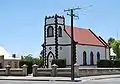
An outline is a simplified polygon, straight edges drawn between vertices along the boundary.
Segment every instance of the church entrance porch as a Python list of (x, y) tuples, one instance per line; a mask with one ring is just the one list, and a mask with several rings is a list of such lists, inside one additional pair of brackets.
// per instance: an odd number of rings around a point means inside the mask
[(47, 62), (48, 68), (51, 68), (52, 66), (52, 61), (54, 58), (54, 54), (50, 51), (47, 56)]

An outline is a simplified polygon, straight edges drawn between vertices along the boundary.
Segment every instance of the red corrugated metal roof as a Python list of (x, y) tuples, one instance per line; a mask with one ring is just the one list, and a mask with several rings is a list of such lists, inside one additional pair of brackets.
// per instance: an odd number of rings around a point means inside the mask
[[(87, 45), (100, 46), (105, 46), (104, 43), (102, 43), (100, 39), (98, 39), (100, 38), (96, 36), (90, 29), (86, 29), (75, 27), (74, 28), (74, 41), (79, 43), (80, 44)], [(66, 26), (65, 29), (66, 33), (70, 36), (71, 36), (71, 27), (70, 26)]]

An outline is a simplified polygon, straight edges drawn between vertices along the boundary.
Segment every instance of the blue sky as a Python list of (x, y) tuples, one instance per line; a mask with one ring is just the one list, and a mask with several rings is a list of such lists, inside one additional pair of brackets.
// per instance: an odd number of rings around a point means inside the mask
[[(119, 40), (120, 38), (120, 13), (120, 0), (42, 0), (0, 0), (0, 46), (3, 46), (8, 52), (12, 53), (16, 53), (20, 55), (28, 54), (30, 53), (37, 57), (42, 48), (41, 45), (43, 42), (43, 35), (44, 21), (44, 17), (47, 15), (53, 15), (57, 13), (60, 15), (65, 15), (67, 25), (70, 25), (70, 20), (69, 16), (66, 16), (66, 13), (62, 12), (64, 11), (64, 9), (76, 7), (82, 7), (85, 9), (77, 11), (76, 13), (79, 14), (79, 19), (76, 20), (75, 18), (74, 22), (74, 26), (82, 27), (85, 28), (89, 28), (95, 32), (96, 34), (102, 36), (106, 41), (109, 37), (113, 37), (116, 38), (117, 36), (117, 29), (119, 32)], [(94, 5), (92, 7), (86, 8), (84, 8), (90, 5)], [(85, 15), (82, 14), (87, 14)]]

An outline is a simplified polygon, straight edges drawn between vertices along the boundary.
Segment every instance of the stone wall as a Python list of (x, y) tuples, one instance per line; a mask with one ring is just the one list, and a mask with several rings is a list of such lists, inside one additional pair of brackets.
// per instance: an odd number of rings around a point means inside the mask
[(4, 68), (5, 69), (0, 69), (0, 76), (4, 76), (6, 73), (6, 69)]
[[(120, 68), (79, 68), (79, 65), (75, 64), (74, 67), (74, 71), (75, 77), (88, 76), (103, 75), (119, 74), (120, 74)], [(71, 68), (57, 68), (57, 65), (53, 64), (52, 67), (53, 68), (37, 68), (39, 67), (35, 64), (34, 66), (33, 64), (33, 71), (32, 69), (33, 73), (33, 76), (48, 76), (57, 77), (55, 76), (62, 77), (70, 77), (71, 75)], [(25, 65), (22, 66), (22, 68), (11, 68), (10, 65), (8, 65), (4, 68), (0, 69), (0, 76), (26, 76), (28, 75), (27, 70), (27, 66)]]
[[(119, 74), (120, 74), (120, 68), (79, 68), (79, 65), (75, 64), (74, 69), (74, 71), (75, 77), (88, 76), (103, 75)], [(57, 65), (54, 64), (53, 66), (52, 64), (52, 68), (37, 68), (37, 65), (34, 66), (33, 64), (33, 76), (51, 76), (66, 77), (70, 77), (71, 75), (71, 68), (57, 68)]]
[(0, 69), (0, 76), (27, 76), (27, 66), (25, 65), (23, 65), (23, 68), (11, 68), (10, 65), (8, 65), (4, 68)]
[(57, 68), (57, 76), (63, 76), (64, 77), (71, 76), (71, 68)]
[(37, 71), (37, 76), (51, 76), (52, 68), (38, 68)]
[(109, 75), (116, 74), (120, 74), (120, 68), (83, 68), (81, 69), (80, 67), (79, 72), (79, 76), (88, 76), (101, 75)]
[(21, 68), (11, 68), (10, 71), (10, 75), (15, 76), (23, 76), (23, 69)]

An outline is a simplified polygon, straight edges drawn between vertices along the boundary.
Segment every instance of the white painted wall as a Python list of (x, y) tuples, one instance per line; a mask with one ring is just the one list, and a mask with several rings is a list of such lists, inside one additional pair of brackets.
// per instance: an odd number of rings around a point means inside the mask
[[(57, 18), (58, 22), (58, 28), (60, 26), (61, 26), (62, 30), (62, 37), (58, 37), (58, 43), (61, 44), (70, 44), (71, 42), (70, 38), (66, 33), (64, 29), (64, 26), (65, 24), (64, 23), (63, 20), (65, 19), (61, 18), (63, 19), (60, 18)], [(64, 24), (63, 25), (59, 25), (60, 22), (60, 24)]]
[[(59, 59), (66, 59), (66, 64), (69, 65), (71, 64), (71, 46), (59, 46), (58, 49), (59, 51), (58, 56), (59, 54)], [(60, 50), (60, 47), (62, 47), (62, 50)]]
[[(55, 18), (48, 18), (50, 19), (46, 19), (46, 26), (47, 24), (46, 29), (46, 45), (48, 45), (55, 44)], [(50, 26), (52, 26), (54, 29), (54, 37), (47, 37), (47, 28)], [(47, 46), (46, 47), (46, 57), (50, 51), (53, 53), (55, 57), (55, 45), (53, 46)], [(64, 22), (63, 18), (57, 18), (58, 22), (58, 24), (63, 24)], [(62, 28), (62, 30), (64, 29), (64, 25), (59, 25), (56, 26), (59, 28), (59, 26), (63, 27)], [(59, 38), (63, 38), (64, 37), (59, 37), (58, 40), (59, 41)], [(67, 57), (61, 56), (65, 58)], [(63, 30), (62, 33), (64, 36), (63, 32)], [(50, 47), (51, 47), (51, 51), (50, 49)], [(57, 43), (60, 44), (59, 42)], [(51, 24), (52, 24), (53, 25), (51, 25)], [(58, 56), (59, 56), (59, 55), (58, 54)]]
[[(46, 46), (46, 57), (50, 51), (54, 54), (55, 57), (55, 46), (50, 46)], [(51, 47), (51, 51), (49, 48)]]
[(47, 28), (50, 26), (53, 26), (54, 30), (55, 30), (55, 25), (51, 25), (47, 26), (46, 27), (46, 44), (55, 44), (55, 32), (54, 33), (54, 37), (47, 37)]
[[(90, 65), (90, 52), (92, 51), (94, 55), (94, 64), (97, 64), (97, 54), (98, 50), (100, 54), (100, 59), (105, 59), (105, 48), (103, 47), (94, 46), (82, 45), (76, 45), (77, 50), (76, 48), (77, 62), (81, 65), (83, 65), (83, 52), (86, 51), (87, 55), (87, 64)], [(71, 64), (71, 46), (58, 46), (58, 55), (59, 57), (57, 58), (62, 59), (66, 59), (66, 64), (69, 65)], [(60, 25), (58, 24), (58, 28), (60, 26), (62, 27), (62, 37), (58, 37), (58, 44), (63, 44), (63, 45), (67, 44), (71, 44), (71, 39), (67, 34), (64, 29), (64, 25)], [(55, 44), (55, 31), (54, 32), (54, 37), (47, 37), (46, 35), (46, 45), (49, 44), (47, 45), (51, 44)], [(54, 54), (55, 57), (55, 46), (46, 46), (46, 54), (47, 56), (50, 51)], [(55, 19), (53, 18), (48, 19), (46, 20), (46, 24), (53, 24), (55, 23)], [(59, 23), (62, 24), (63, 24), (63, 19), (59, 18), (57, 18), (58, 22)], [(107, 59), (109, 59), (109, 49), (106, 50)], [(54, 30), (55, 30), (55, 25), (49, 25), (49, 26), (53, 26)], [(62, 47), (62, 50), (60, 50), (60, 47)], [(51, 47), (52, 49), (50, 50), (49, 48)], [(48, 26), (46, 26), (46, 30), (47, 28)], [(47, 36), (47, 31), (46, 34)]]
[[(50, 46), (46, 46), (46, 55), (47, 57), (49, 53), (48, 62), (49, 63), (48, 66), (50, 69), (51, 67), (51, 63), (54, 58), (55, 56), (55, 46)], [(50, 50), (53, 54), (49, 54)], [(49, 48), (51, 47), (51, 49)], [(54, 57), (53, 56), (54, 53)], [(52, 57), (51, 58), (51, 56), (52, 56)]]
[[(86, 51), (87, 55), (87, 65), (90, 65), (90, 52), (92, 51), (94, 55), (94, 64), (97, 64), (97, 54), (98, 50), (100, 54), (100, 59), (105, 59), (105, 48), (103, 47), (94, 46), (80, 45), (76, 45), (77, 50), (76, 48), (77, 62), (81, 65), (83, 65), (83, 52)], [(66, 64), (69, 65), (71, 64), (71, 46), (60, 46), (58, 47), (59, 51), (59, 58), (62, 59), (66, 59)], [(107, 59), (109, 59), (109, 54), (108, 49), (106, 53), (107, 55)], [(62, 47), (62, 50), (60, 50), (60, 47)]]
[[(103, 47), (94, 46), (80, 45), (76, 45), (77, 49), (76, 48), (77, 62), (81, 65), (83, 65), (83, 52), (86, 51), (87, 55), (87, 65), (90, 65), (90, 52), (92, 51), (94, 55), (94, 63), (96, 66), (97, 62), (97, 54), (98, 50), (100, 54), (100, 59), (105, 59), (105, 48)], [(66, 64), (69, 65), (71, 64), (71, 46), (58, 46), (58, 53), (59, 59), (66, 59)], [(49, 53), (49, 51), (55, 52), (55, 48), (53, 45), (51, 50), (50, 51), (48, 46), (47, 48), (47, 53)], [(107, 49), (106, 55), (107, 53), (107, 59), (109, 59), (109, 50)], [(62, 47), (62, 49), (59, 48)], [(55, 53), (54, 54), (55, 56)]]
[(64, 19), (62, 18), (57, 18), (58, 25), (60, 22), (60, 24), (64, 23)]
[(63, 25), (62, 27), (62, 37), (58, 37), (58, 43), (61, 44), (70, 44), (71, 43), (71, 39), (70, 38), (66, 33), (64, 30)]
[(54, 17), (52, 18), (46, 19), (46, 24), (56, 23), (55, 22), (55, 18)]
[(105, 58), (109, 60), (110, 59), (109, 52), (109, 48), (106, 49), (106, 54), (107, 58)]
[[(105, 48), (104, 47), (98, 47), (98, 46), (77, 45), (76, 53), (77, 53), (78, 60), (77, 60), (80, 65), (83, 65), (83, 52), (86, 51), (86, 54), (87, 54), (87, 64), (90, 65), (90, 52), (92, 51), (94, 55), (94, 64), (97, 64), (97, 53), (99, 51), (100, 54), (100, 59), (105, 59)], [(108, 52), (107, 52), (108, 53)], [(107, 55), (108, 55), (108, 54)], [(108, 57), (108, 56), (107, 56)]]

